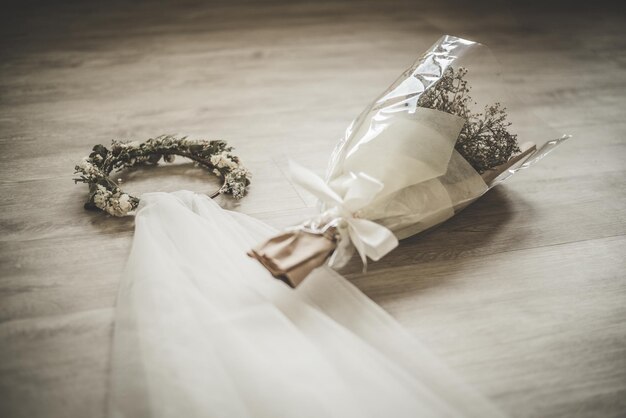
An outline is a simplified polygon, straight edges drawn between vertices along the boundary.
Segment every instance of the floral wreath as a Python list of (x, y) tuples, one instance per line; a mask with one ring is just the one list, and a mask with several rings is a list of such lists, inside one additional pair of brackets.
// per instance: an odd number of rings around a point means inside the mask
[(81, 182), (89, 185), (89, 200), (85, 205), (85, 209), (99, 209), (111, 215), (119, 217), (130, 215), (138, 206), (140, 199), (122, 191), (118, 184), (108, 177), (111, 173), (127, 168), (147, 164), (156, 165), (161, 160), (171, 164), (177, 155), (193, 160), (196, 164), (208, 169), (223, 181), (221, 188), (210, 197), (213, 198), (220, 194), (229, 194), (236, 199), (240, 199), (246, 194), (251, 176), (250, 172), (241, 165), (239, 158), (231, 153), (232, 149), (224, 140), (190, 140), (185, 137), (179, 138), (169, 135), (163, 135), (143, 142), (125, 142), (113, 140), (111, 150), (99, 144), (93, 147), (92, 153), (75, 166), (75, 173), (80, 177), (73, 179), (75, 183)]

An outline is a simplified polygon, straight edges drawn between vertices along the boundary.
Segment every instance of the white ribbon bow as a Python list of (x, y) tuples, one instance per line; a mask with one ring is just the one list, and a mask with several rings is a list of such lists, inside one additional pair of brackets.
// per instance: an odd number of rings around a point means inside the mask
[(363, 173), (351, 174), (344, 199), (338, 194), (322, 179), (311, 171), (291, 161), (289, 161), (292, 181), (319, 199), (329, 209), (323, 213), (344, 221), (346, 226), (337, 225), (337, 229), (342, 241), (349, 238), (359, 255), (365, 268), (367, 264), (367, 258), (377, 261), (397, 246), (398, 241), (394, 234), (387, 228), (370, 220), (355, 217), (356, 212), (370, 204), (378, 193), (383, 189), (384, 185), (379, 181)]

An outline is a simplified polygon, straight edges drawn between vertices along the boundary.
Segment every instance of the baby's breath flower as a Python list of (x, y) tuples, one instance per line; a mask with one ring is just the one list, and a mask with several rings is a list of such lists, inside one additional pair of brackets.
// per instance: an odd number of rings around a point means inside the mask
[(464, 78), (468, 70), (462, 67), (455, 71), (452, 67), (448, 67), (437, 82), (422, 94), (418, 102), (419, 106), (438, 110), (456, 115), (465, 118), (466, 122), (463, 127), (456, 142), (455, 148), (470, 164), (477, 172), (481, 173), (508, 161), (513, 154), (520, 152), (517, 142), (517, 135), (509, 133), (508, 129), (511, 123), (507, 121), (506, 109), (499, 102), (485, 107), (484, 113), (472, 113), (469, 107), (472, 102), (469, 85)]

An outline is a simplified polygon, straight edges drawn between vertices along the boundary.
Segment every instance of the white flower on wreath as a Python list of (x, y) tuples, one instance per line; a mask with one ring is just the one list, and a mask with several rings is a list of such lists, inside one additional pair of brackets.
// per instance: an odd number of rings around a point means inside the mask
[(119, 141), (121, 142), (117, 142), (117, 146), (118, 146), (123, 149), (131, 149), (138, 148), (140, 145), (141, 144), (137, 141), (123, 142)]
[(228, 173), (226, 177), (224, 185), (222, 189), (225, 192), (230, 192), (234, 198), (238, 199), (242, 198), (245, 194), (246, 190), (246, 180), (249, 181), (250, 175), (249, 171), (243, 167), (239, 167)]
[(78, 168), (86, 175), (90, 176), (97, 175), (99, 171), (97, 167), (92, 164), (88, 157), (84, 157), (78, 165)]
[(226, 151), (223, 151), (219, 154), (213, 155), (210, 160), (212, 165), (219, 168), (223, 168), (227, 167), (231, 169), (234, 169), (238, 167), (238, 165), (229, 155)]
[(126, 216), (134, 208), (129, 194), (123, 193), (122, 194), (116, 193), (115, 194), (101, 185), (97, 185), (97, 189), (94, 195), (93, 200), (95, 206), (114, 216)]
[(125, 214), (126, 214), (132, 210), (132, 205), (129, 194), (124, 193), (119, 197), (118, 202), (120, 210)]
[(127, 193), (120, 195), (113, 195), (109, 200), (107, 205), (105, 211), (111, 215), (121, 217), (126, 216), (132, 207), (129, 202)]
[(94, 195), (93, 201), (96, 206), (97, 207), (103, 210), (106, 210), (108, 200), (110, 193), (106, 188), (100, 185), (97, 185), (97, 189)]

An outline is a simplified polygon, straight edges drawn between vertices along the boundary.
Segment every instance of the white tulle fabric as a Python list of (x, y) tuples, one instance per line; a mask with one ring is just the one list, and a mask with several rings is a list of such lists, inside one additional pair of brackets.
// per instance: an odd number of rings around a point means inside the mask
[(319, 269), (295, 290), (272, 278), (266, 270), (245, 254), (247, 249), (277, 232), (260, 222), (245, 215), (223, 210), (212, 199), (187, 191), (143, 194), (137, 215), (134, 243), (123, 277), (117, 307), (108, 411), (114, 417), (321, 418), (414, 417), (494, 417), (502, 415), (493, 406), (464, 385), (401, 328), (390, 316), (341, 276), (326, 268)]

